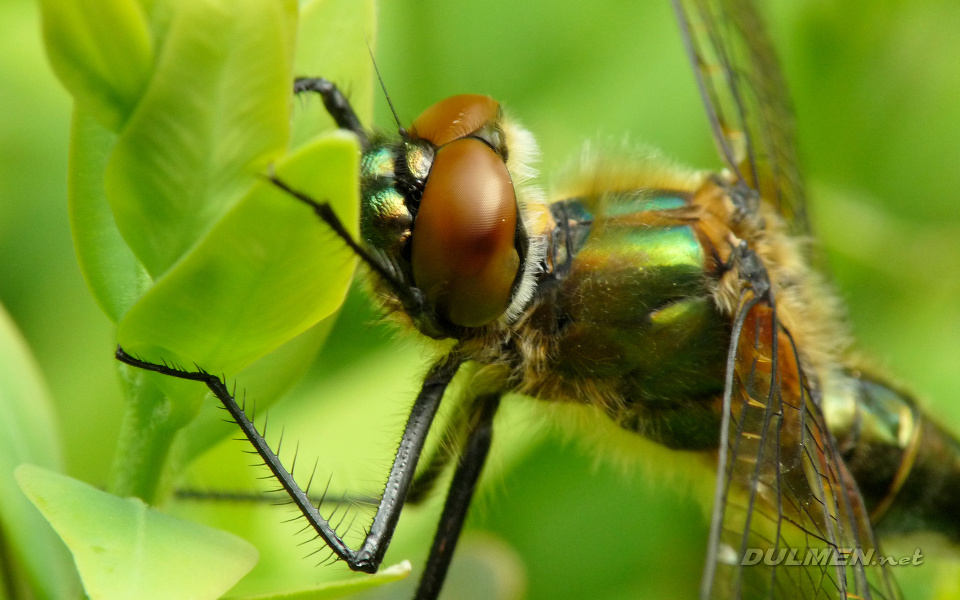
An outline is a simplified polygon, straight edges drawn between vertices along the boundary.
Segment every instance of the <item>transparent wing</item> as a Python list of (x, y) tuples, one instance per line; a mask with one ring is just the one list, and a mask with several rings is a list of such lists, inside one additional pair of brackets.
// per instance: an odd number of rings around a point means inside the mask
[(790, 336), (778, 321), (773, 301), (747, 291), (737, 313), (729, 355), (717, 490), (701, 598), (795, 598), (800, 599), (899, 598), (898, 592), (885, 567), (872, 563), (881, 557), (862, 500), (830, 434)]
[(715, 140), (723, 160), (736, 177), (758, 192), (762, 199), (772, 204), (791, 226), (793, 233), (803, 235), (809, 234), (803, 186), (797, 163), (794, 120), (785, 83), (770, 42), (752, 0), (672, 0), (681, 28), (685, 45), (694, 69)]

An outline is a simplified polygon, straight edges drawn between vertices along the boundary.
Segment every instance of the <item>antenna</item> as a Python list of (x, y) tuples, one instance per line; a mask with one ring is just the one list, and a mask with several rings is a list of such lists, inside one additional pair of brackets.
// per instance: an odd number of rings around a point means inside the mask
[(400, 136), (406, 138), (407, 136), (407, 132), (400, 120), (397, 112), (388, 93), (383, 79), (380, 72), (371, 46), (368, 38), (364, 37), (370, 57), (379, 83), (390, 110), (395, 120)]

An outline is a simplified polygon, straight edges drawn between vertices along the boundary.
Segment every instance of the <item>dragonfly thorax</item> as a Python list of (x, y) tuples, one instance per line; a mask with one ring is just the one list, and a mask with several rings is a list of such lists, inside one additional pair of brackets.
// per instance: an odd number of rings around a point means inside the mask
[(379, 286), (389, 308), (402, 309), (423, 333), (434, 338), (463, 337), (472, 329), (483, 327), (520, 311), (525, 300), (523, 290), (531, 287), (535, 261), (531, 261), (529, 236), (518, 191), (509, 166), (508, 140), (515, 137), (512, 125), (503, 120), (498, 103), (488, 96), (460, 95), (444, 99), (424, 111), (398, 139), (373, 139), (363, 153), (361, 180), (361, 233), (365, 242), (377, 250), (387, 260), (403, 286), (418, 290), (424, 300), (422, 309), (396, 305), (389, 286)]

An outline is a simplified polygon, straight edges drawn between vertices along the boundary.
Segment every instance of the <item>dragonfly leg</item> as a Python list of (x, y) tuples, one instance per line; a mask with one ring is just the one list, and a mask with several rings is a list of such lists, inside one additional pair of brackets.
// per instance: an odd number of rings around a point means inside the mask
[(427, 459), (412, 483), (405, 502), (410, 505), (418, 505), (427, 499), (436, 486), (441, 476), (453, 458), (457, 456), (462, 441), (454, 436), (452, 429), (446, 429), (443, 434), (440, 444)]
[(148, 362), (130, 355), (118, 346), (116, 354), (117, 359), (132, 366), (170, 376), (204, 383), (221, 402), (291, 499), (322, 540), (353, 570), (374, 573), (382, 561), (395, 529), (423, 447), (445, 390), (463, 361), (459, 352), (455, 349), (435, 364), (428, 373), (411, 410), (373, 521), (367, 535), (359, 549), (350, 548), (321, 514), (254, 425), (229, 391), (224, 380), (199, 368), (195, 371), (188, 371), (165, 365)]
[(421, 465), (411, 485), (406, 501), (407, 505), (418, 505), (428, 498), (436, 487), (439, 480), (450, 464), (458, 459), (470, 433), (475, 427), (476, 415), (480, 408), (478, 399), (491, 394), (471, 395), (459, 402), (456, 410), (447, 423), (439, 441), (429, 455), (421, 461)]
[(360, 121), (345, 95), (330, 81), (322, 77), (310, 78), (302, 77), (294, 79), (294, 94), (299, 94), (312, 92), (320, 95), (327, 111), (334, 120), (339, 128), (348, 130), (354, 133), (359, 137), (362, 147), (367, 147), (367, 135)]
[(749, 285), (756, 297), (767, 299), (772, 292), (772, 286), (768, 272), (761, 258), (749, 245), (745, 240), (740, 240), (738, 244), (734, 246), (726, 263), (721, 263), (720, 267), (724, 273), (737, 267), (741, 280)]
[(500, 394), (490, 394), (479, 397), (474, 403), (475, 409), (472, 413), (472, 421), (467, 440), (460, 454), (434, 540), (414, 600), (435, 600), (440, 592), (476, 486), (486, 460), (492, 442), (493, 420), (500, 403)]

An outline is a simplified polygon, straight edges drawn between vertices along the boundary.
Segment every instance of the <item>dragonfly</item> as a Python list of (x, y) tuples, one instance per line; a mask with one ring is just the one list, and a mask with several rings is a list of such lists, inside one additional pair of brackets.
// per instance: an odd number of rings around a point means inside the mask
[[(446, 468), (454, 472), (436, 536), (415, 598), (438, 596), (494, 434), (494, 420), (504, 395), (515, 391), (549, 403), (586, 404), (623, 429), (673, 449), (698, 452), (715, 462), (717, 478), (700, 597), (899, 598), (889, 567), (870, 560), (882, 554), (875, 528), (958, 530), (949, 492), (955, 474), (943, 470), (960, 452), (956, 439), (925, 417), (908, 394), (848, 362), (845, 329), (826, 282), (813, 266), (818, 259), (803, 241), (809, 234), (803, 184), (797, 166), (793, 122), (782, 76), (756, 9), (749, 0), (674, 0), (673, 4), (724, 169), (712, 174), (646, 163), (625, 171), (602, 163), (584, 166), (580, 184), (558, 196), (542, 197), (528, 181), (533, 139), (489, 97), (461, 94), (436, 103), (393, 139), (366, 131), (337, 87), (324, 79), (298, 79), (296, 93), (318, 93), (339, 126), (357, 134), (363, 144), (361, 240), (353, 240), (320, 199), (309, 198), (274, 177), (274, 183), (313, 210), (366, 263), (383, 310), (429, 338), (454, 341), (453, 348), (434, 363), (415, 402), (374, 520), (360, 548), (350, 548), (268, 447), (222, 381), (202, 371), (181, 371), (118, 352), (118, 358), (135, 366), (205, 383), (225, 405), (316, 531), (336, 555), (357, 571), (374, 572), (382, 561), (404, 504), (430, 488)], [(442, 434), (445, 451), (420, 458), (435, 413), (453, 376), (467, 363), (481, 366), (460, 415)]]

